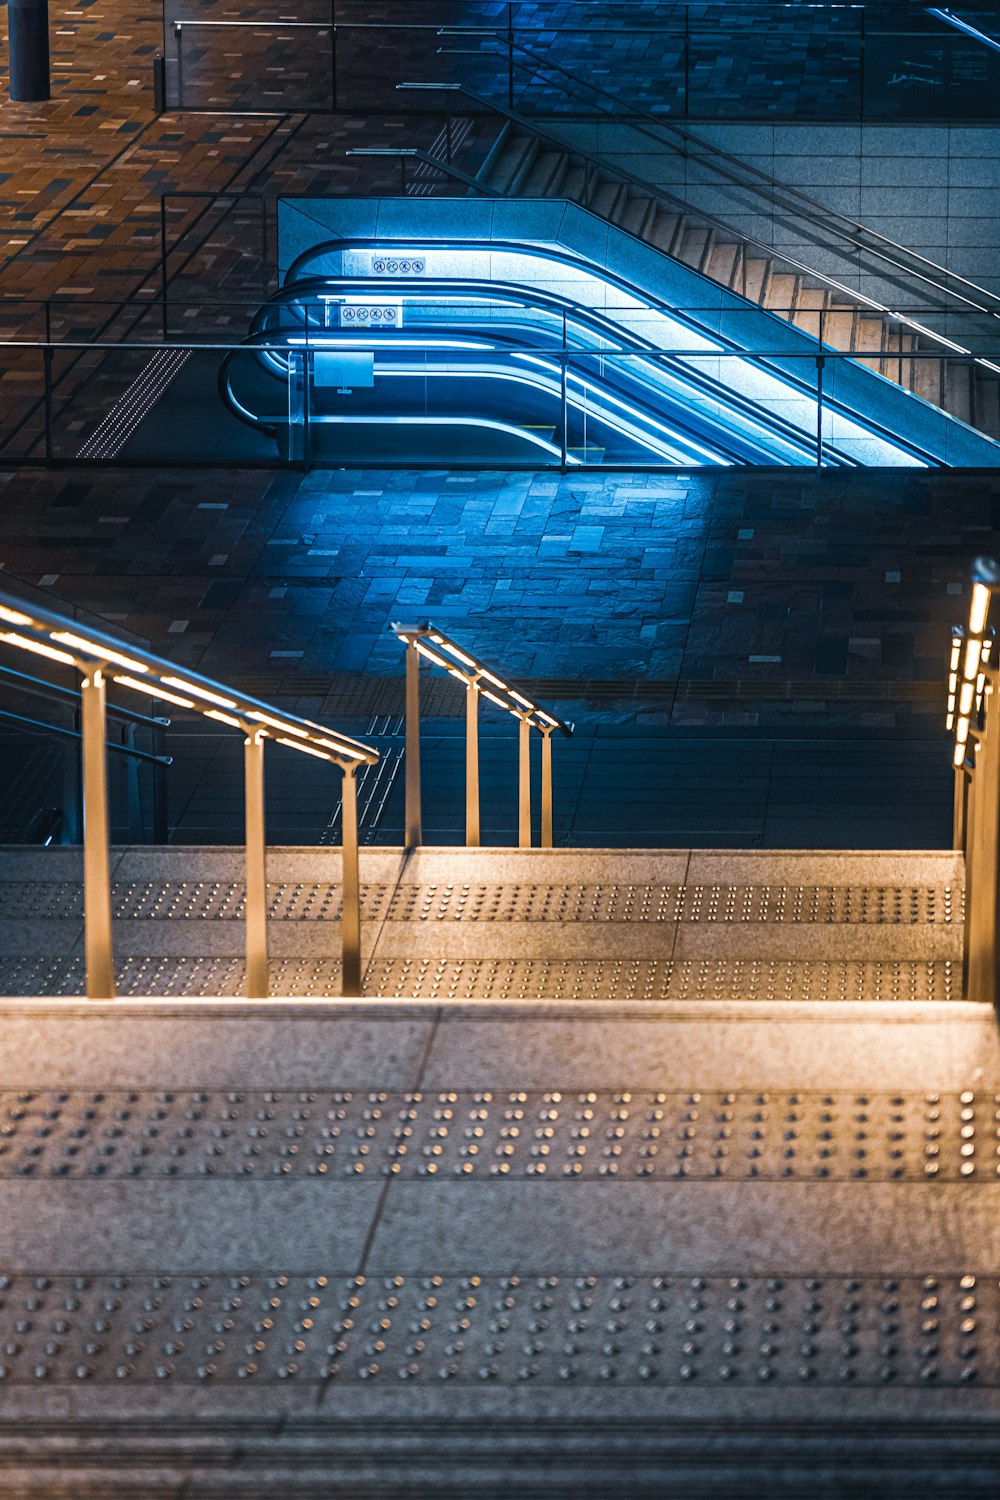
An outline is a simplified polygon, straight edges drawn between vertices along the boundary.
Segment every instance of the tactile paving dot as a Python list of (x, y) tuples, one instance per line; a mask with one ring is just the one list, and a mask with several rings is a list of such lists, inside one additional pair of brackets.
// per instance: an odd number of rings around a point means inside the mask
[[(361, 890), (363, 920), (527, 922), (673, 922), (868, 924), (949, 924), (962, 917), (963, 894), (949, 886), (849, 887), (642, 884), (452, 883), (406, 885), (364, 884)], [(139, 881), (112, 885), (113, 912), (117, 918), (243, 919), (245, 894), (241, 881)], [(82, 918), (82, 893), (79, 883), (71, 882), (0, 882), (0, 917), (7, 919), (46, 918)], [(338, 885), (307, 881), (268, 883), (269, 917), (281, 921), (340, 920), (340, 894)]]
[(329, 1269), (309, 1274), (252, 1274), (51, 1276), (32, 1272), (0, 1276), (0, 1381), (17, 1384), (130, 1381), (417, 1381), (660, 1384), (919, 1386), (1000, 1385), (1000, 1282), (976, 1273), (897, 1278), (773, 1277), (578, 1274), (456, 1275), (427, 1270), (424, 1274), (355, 1276)]
[(986, 1181), (1000, 1177), (1000, 1094), (936, 1093), (898, 1095), (756, 1091), (711, 1092), (458, 1090), (403, 1094), (366, 1090), (53, 1090), (0, 1091), (0, 1176), (91, 1177), (364, 1177), (615, 1180), (635, 1178)]
[[(370, 998), (537, 1000), (588, 1000), (698, 1002), (852, 1001), (867, 1000), (936, 1002), (962, 998), (961, 964), (950, 960), (836, 961), (758, 960), (538, 960), (399, 958), (369, 961), (363, 981), (363, 994)], [(116, 964), (118, 992), (122, 995), (200, 998), (243, 994), (244, 968), (240, 959), (134, 957)], [(0, 960), (0, 991), (7, 995), (70, 996), (84, 993), (83, 963), (79, 958), (10, 958)], [(271, 960), (271, 995), (333, 997), (340, 995), (340, 964), (333, 959)]]
[(390, 920), (521, 922), (730, 922), (872, 924), (949, 924), (961, 915), (962, 893), (949, 886), (846, 887), (641, 884), (453, 883), (402, 885), (393, 894), (387, 914)]

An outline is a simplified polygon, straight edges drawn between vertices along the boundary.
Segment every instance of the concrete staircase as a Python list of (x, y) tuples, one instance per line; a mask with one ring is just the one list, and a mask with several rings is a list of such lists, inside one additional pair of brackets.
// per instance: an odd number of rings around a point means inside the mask
[(3, 1001), (3, 1075), (0, 1081), (0, 1491), (6, 1497), (231, 1496), (828, 1496), (993, 1494), (1000, 1447), (1000, 1054), (992, 1012), (961, 1000), (962, 871), (956, 855), (617, 851), (363, 850), (367, 998), (320, 1001), (335, 986), (338, 940), (337, 851), (274, 849), (270, 862), (276, 1001), (240, 1001), (241, 887), (235, 850), (117, 850), (114, 875), (121, 1000), (54, 998), (79, 987), (79, 869), (75, 852), (11, 850), (1, 855), (0, 926), (7, 986), (34, 996)]
[(787, 266), (777, 255), (771, 256), (677, 200), (639, 186), (605, 166), (598, 172), (568, 145), (563, 150), (544, 138), (507, 120), (477, 175), (484, 187), (497, 195), (568, 199), (577, 202), (713, 280), (818, 338), (832, 347), (856, 355), (860, 362), (993, 438), (1000, 437), (1000, 379), (995, 372), (968, 361), (933, 357), (913, 358), (916, 352), (932, 355), (941, 347), (819, 279)]

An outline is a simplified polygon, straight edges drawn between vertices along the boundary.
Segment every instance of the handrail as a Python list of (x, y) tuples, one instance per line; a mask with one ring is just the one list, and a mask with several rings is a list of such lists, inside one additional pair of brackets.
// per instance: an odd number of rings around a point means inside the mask
[[(627, 168), (608, 162), (579, 146), (553, 134), (513, 109), (488, 98), (462, 84), (442, 83), (400, 83), (395, 86), (400, 90), (433, 90), (460, 93), (474, 102), (503, 116), (561, 153), (576, 156), (600, 172), (610, 172), (618, 179), (640, 189), (643, 193), (720, 230), (740, 243), (761, 251), (765, 257), (817, 280), (847, 298), (850, 303), (863, 306), (893, 321), (902, 323), (947, 349), (959, 354), (971, 355), (971, 351), (883, 303), (732, 225), (707, 210), (695, 208), (661, 186), (641, 177)], [(1000, 315), (972, 304), (972, 310), (984, 312), (989, 316)], [(900, 265), (899, 270), (910, 276), (920, 275)], [(951, 293), (962, 300), (961, 294)]]
[(106, 742), (107, 680), (127, 689), (166, 702), (243, 732), (245, 751), (246, 853), (246, 991), (249, 998), (265, 998), (268, 992), (266, 853), (264, 813), (264, 744), (267, 739), (339, 767), (343, 780), (342, 889), (342, 979), (344, 995), (360, 995), (361, 971), (356, 774), (359, 766), (378, 762), (378, 751), (311, 720), (283, 713), (272, 706), (105, 633), (0, 591), (0, 642), (74, 668), (81, 676), (81, 733), (83, 772), (85, 945), (88, 998), (107, 998), (115, 995), (112, 931)]
[[(640, 107), (630, 103), (627, 125), (661, 144), (668, 144), (652, 130), (633, 124), (636, 118), (645, 121), (656, 129), (670, 131), (687, 144), (694, 144), (709, 158), (719, 159), (736, 169), (737, 176), (719, 173), (738, 183), (740, 174), (752, 177), (816, 211), (803, 214), (826, 233), (828, 219), (838, 219), (850, 232), (836, 231), (859, 247), (887, 259), (890, 264), (898, 264), (877, 250), (851, 239), (851, 235), (868, 235), (895, 250), (991, 299), (1000, 309), (1000, 296), (885, 235), (822, 203), (793, 185), (785, 183), (768, 173), (666, 118), (656, 116)], [(624, 103), (619, 96), (558, 63), (552, 62), (513, 38), (493, 33), (503, 46), (525, 53), (536, 65), (533, 71), (557, 72), (577, 84), (619, 105)], [(961, 295), (917, 273), (910, 272), (937, 289), (967, 302)], [(452, 28), (442, 28), (440, 35), (452, 35)], [(992, 311), (970, 303), (979, 311)], [(772, 197), (777, 206), (785, 207)]]
[[(18, 691), (50, 701), (61, 701), (77, 705), (79, 696), (73, 690), (18, 671), (0, 663), (0, 677), (17, 679)], [(157, 730), (169, 727), (172, 721), (167, 717), (151, 717), (128, 710), (109, 703), (107, 709), (108, 716), (120, 719), (127, 723), (139, 724)]]
[(1000, 999), (1000, 932), (1000, 688), (1000, 664), (994, 658), (995, 632), (988, 622), (993, 599), (1000, 591), (1000, 565), (991, 558), (979, 557), (973, 565), (969, 613), (966, 627), (953, 627), (950, 653), (946, 726), (954, 735), (954, 848), (964, 855), (965, 873), (964, 977), (966, 998), (996, 1005)]
[(433, 167), (446, 175), (487, 196), (491, 196), (488, 188), (474, 177), (458, 168), (448, 161), (443, 162), (428, 152), (418, 148), (396, 147), (384, 148), (351, 148), (345, 151), (345, 156), (384, 157), (401, 159), (401, 187), (404, 194), (407, 190), (407, 179), (405, 164), (408, 159), (415, 159)]
[[(83, 738), (80, 731), (19, 715), (10, 710), (0, 708), (0, 718), (17, 725), (25, 731), (42, 735), (79, 741)], [(168, 755), (161, 755), (141, 750), (135, 747), (108, 739), (105, 746), (108, 751), (124, 755), (130, 758), (165, 767), (173, 764), (173, 758)]]
[(555, 730), (571, 738), (574, 726), (556, 717), (429, 622), (411, 624), (394, 623), (389, 627), (406, 649), (406, 720), (405, 847), (417, 848), (422, 840), (419, 673), (422, 659), (447, 671), (466, 687), (466, 847), (479, 847), (481, 837), (478, 714), (480, 696), (512, 715), (519, 723), (518, 827), (520, 848), (532, 848), (530, 735), (533, 728), (541, 733), (541, 848), (553, 847), (553, 814), (551, 737)]

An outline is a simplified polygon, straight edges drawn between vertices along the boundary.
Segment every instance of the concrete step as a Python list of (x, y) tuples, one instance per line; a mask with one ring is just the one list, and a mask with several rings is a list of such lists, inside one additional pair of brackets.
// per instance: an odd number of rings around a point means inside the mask
[(0, 1485), (4, 1494), (72, 1493), (90, 1500), (219, 1488), (238, 1494), (410, 1495), (416, 1467), (426, 1495), (669, 1494), (680, 1474), (690, 1495), (887, 1494), (876, 1474), (921, 1478), (911, 1493), (989, 1493), (1000, 1371), (1000, 1185), (997, 1166), (1000, 1051), (992, 1012), (972, 1005), (712, 1007), (601, 1005), (78, 1003), (44, 1000), (0, 1006), (0, 1290), (6, 1322)]
[(526, 196), (539, 197), (555, 196), (566, 169), (567, 154), (543, 148), (538, 151), (518, 190)]
[[(670, 999), (879, 998), (945, 999), (960, 995), (963, 896), (961, 862), (953, 853), (879, 854), (583, 850), (423, 849), (407, 857), (401, 850), (372, 848), (361, 851), (363, 945), (368, 993), (382, 995), (450, 994), (469, 997)], [(142, 848), (116, 850), (113, 874), (114, 941), (123, 993), (237, 994), (242, 981), (243, 897), (240, 849)], [(82, 914), (79, 853), (71, 850), (7, 850), (0, 860), (0, 982), (8, 993), (77, 993), (82, 983)], [(274, 993), (336, 993), (340, 951), (339, 851), (332, 849), (280, 849), (269, 852), (270, 942)]]
[(512, 195), (519, 192), (539, 149), (537, 137), (524, 135), (512, 135), (504, 144), (503, 149), (495, 161), (491, 164), (486, 184), (500, 195)]
[(681, 230), (682, 221), (680, 214), (664, 211), (661, 207), (657, 212), (648, 232), (649, 242), (666, 253), (670, 253)]

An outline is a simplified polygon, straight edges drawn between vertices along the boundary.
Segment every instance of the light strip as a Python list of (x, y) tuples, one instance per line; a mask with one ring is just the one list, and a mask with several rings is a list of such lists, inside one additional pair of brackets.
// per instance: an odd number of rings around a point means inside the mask
[(206, 689), (186, 680), (171, 676), (165, 676), (160, 680), (169, 686), (179, 688), (195, 696), (206, 700), (223, 708), (234, 709), (238, 707), (237, 703), (231, 699)]
[(417, 651), (435, 665), (443, 668), (448, 669), (448, 663), (438, 655), (425, 646), (423, 642), (416, 639), (413, 643)]
[(309, 730), (296, 728), (297, 727), (261, 711), (254, 710), (247, 713), (246, 717), (251, 720), (262, 723), (285, 734), (299, 736), (305, 739), (309, 738)]
[(203, 710), (204, 716), (223, 723), (243, 731), (244, 727), (240, 720), (220, 711), (212, 709)]
[(147, 680), (139, 680), (123, 675), (114, 675), (113, 679), (115, 683), (133, 690), (187, 709), (195, 709), (196, 705), (191, 699), (182, 697), (163, 688), (157, 683)]
[(971, 636), (981, 636), (985, 627), (988, 614), (991, 595), (990, 589), (984, 584), (980, 582), (976, 582), (973, 587), (970, 605), (969, 622), (968, 630)]
[(13, 632), (1, 632), (0, 640), (23, 649), (59, 662), (73, 666), (77, 664), (74, 656), (70, 653), (61, 651), (43, 642), (34, 640)]
[(75, 648), (89, 656), (96, 657), (107, 663), (124, 667), (130, 672), (147, 673), (150, 669), (133, 658), (107, 648), (102, 644), (97, 644), (68, 631), (59, 631), (52, 634), (52, 639)]
[(487, 689), (481, 689), (480, 690), (482, 696), (488, 699), (496, 705), (510, 713), (509, 705)]
[(275, 736), (276, 743), (282, 744), (294, 749), (313, 756), (327, 762), (331, 761), (331, 756), (322, 750), (306, 744), (280, 736)]
[(0, 606), (0, 619), (5, 620), (10, 623), (23, 626), (32, 624), (32, 618), (28, 615), (5, 606)]
[(343, 756), (353, 760), (362, 761), (366, 758), (363, 753), (351, 747), (330, 741), (319, 739), (318, 743), (331, 751), (337, 756)]

